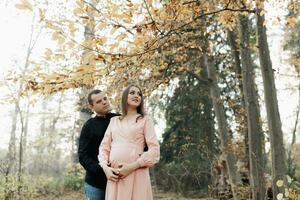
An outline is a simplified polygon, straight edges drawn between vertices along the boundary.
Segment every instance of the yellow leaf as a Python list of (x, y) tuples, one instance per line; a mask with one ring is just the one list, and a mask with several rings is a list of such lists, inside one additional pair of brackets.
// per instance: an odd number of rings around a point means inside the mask
[(52, 22), (48, 20), (46, 20), (46, 27), (50, 29), (52, 29), (57, 31), (61, 31), (60, 27), (56, 25)]
[(71, 49), (75, 46), (73, 42), (71, 41), (67, 43), (69, 49)]
[(118, 40), (118, 42), (123, 40), (123, 39), (127, 37), (128, 36), (124, 33), (120, 34), (116, 39), (117, 42)]
[(53, 32), (52, 36), (52, 40), (54, 40), (58, 42), (58, 44), (63, 44), (65, 41), (65, 39), (62, 35), (60, 31), (57, 31)]
[(126, 13), (121, 14), (123, 15), (117, 16), (122, 19), (123, 19), (124, 22), (129, 23), (133, 20), (132, 19), (131, 16)]
[(144, 39), (143, 35), (139, 35), (135, 38), (134, 43), (136, 46), (140, 46), (144, 41)]
[(54, 31), (56, 32), (53, 32), (52, 36), (52, 40), (57, 40), (61, 37), (60, 32)]
[(80, 16), (85, 12), (80, 8), (76, 8), (75, 10), (74, 8), (73, 14), (76, 16)]
[(94, 75), (103, 76), (107, 75), (107, 70), (105, 69), (100, 69), (102, 70), (98, 70), (94, 73), (96, 74)]
[(77, 29), (74, 24), (75, 23), (71, 23), (68, 25), (70, 33), (74, 33)]
[(110, 32), (111, 35), (113, 35), (117, 29), (116, 28), (112, 28)]
[(290, 16), (287, 18), (286, 25), (293, 26), (297, 23), (297, 19), (294, 17)]
[(83, 55), (82, 59), (82, 63), (85, 64), (91, 63), (95, 61), (96, 56), (94, 52), (90, 51), (92, 52), (89, 52)]
[(53, 55), (53, 53), (51, 49), (47, 48), (45, 54), (45, 58), (46, 60), (50, 60), (52, 55)]
[(277, 19), (273, 19), (272, 22), (272, 26), (274, 26), (278, 25), (279, 21)]
[(105, 23), (99, 23), (96, 27), (97, 30), (104, 30), (102, 29), (106, 28), (107, 24)]
[(119, 52), (122, 53), (122, 54), (127, 52), (127, 48), (122, 47), (122, 48), (119, 49)]
[(110, 45), (109, 49), (111, 49), (109, 50), (113, 52), (119, 45), (117, 44), (119, 43), (112, 43), (114, 44)]
[(23, 10), (29, 10), (33, 11), (33, 7), (32, 7), (31, 3), (30, 3), (26, 0), (21, 0), (21, 3), (15, 5), (16, 8)]
[(102, 38), (95, 38), (94, 41), (96, 45), (102, 45), (108, 40), (104, 37), (100, 37)]
[(95, 60), (100, 61), (101, 61), (105, 62), (105, 58), (101, 55), (99, 54), (95, 59)]
[(39, 13), (40, 21), (43, 21), (45, 18), (45, 12), (44, 8), (43, 11), (40, 7), (39, 9)]
[(37, 67), (36, 65), (34, 69), (32, 70), (37, 71), (43, 70), (42, 69), (42, 67), (37, 65)]
[(81, 0), (77, 0), (76, 2), (77, 6), (81, 8), (84, 7), (84, 2)]
[(63, 54), (55, 54), (55, 58), (58, 60), (64, 60), (65, 59), (65, 55)]
[(85, 40), (84, 41), (82, 45), (83, 45), (83, 46), (88, 48), (92, 46), (94, 42), (92, 39), (87, 39)]
[(147, 0), (147, 2), (148, 6), (152, 6), (153, 2), (152, 0)]

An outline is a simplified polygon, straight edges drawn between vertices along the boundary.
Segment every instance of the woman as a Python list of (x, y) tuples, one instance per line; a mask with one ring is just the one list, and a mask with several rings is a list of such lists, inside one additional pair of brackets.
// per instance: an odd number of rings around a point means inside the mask
[[(112, 118), (99, 149), (99, 161), (108, 179), (106, 191), (106, 200), (153, 200), (152, 191), (149, 173), (149, 168), (159, 161), (160, 152), (159, 149), (159, 144), (156, 136), (152, 119), (144, 113), (143, 102), (143, 96), (140, 88), (134, 85), (131, 85), (124, 90), (122, 97), (122, 109), (123, 115)], [(144, 147), (147, 146), (148, 150), (144, 153)]]

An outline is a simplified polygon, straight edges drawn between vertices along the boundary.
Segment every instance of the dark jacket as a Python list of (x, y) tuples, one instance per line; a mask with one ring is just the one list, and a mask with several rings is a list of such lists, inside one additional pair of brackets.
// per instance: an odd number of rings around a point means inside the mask
[(99, 164), (98, 157), (99, 151), (99, 147), (109, 123), (111, 118), (119, 114), (109, 113), (104, 117), (97, 116), (90, 119), (84, 124), (80, 134), (78, 151), (79, 161), (86, 171), (85, 182), (92, 186), (103, 189), (105, 189), (107, 180), (105, 175), (102, 169)]

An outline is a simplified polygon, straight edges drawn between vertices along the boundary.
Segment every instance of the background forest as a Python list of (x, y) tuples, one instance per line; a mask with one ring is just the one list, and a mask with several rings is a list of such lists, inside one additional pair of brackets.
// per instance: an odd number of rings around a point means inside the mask
[(82, 125), (92, 114), (88, 108), (86, 99), (88, 92), (95, 88), (106, 90), (115, 112), (120, 112), (120, 98), (122, 90), (131, 83), (140, 85), (146, 97), (147, 113), (154, 118), (161, 147), (161, 161), (150, 170), (155, 199), (232, 199), (236, 200), (253, 199), (300, 199), (300, 142), (299, 138), (300, 88), (300, 2), (296, 0), (205, 0), (52, 0), (4, 0), (0, 2), (1, 48), (0, 105), (1, 109), (0, 172), (0, 199), (83, 199), (84, 170), (78, 163), (77, 151), (78, 139)]

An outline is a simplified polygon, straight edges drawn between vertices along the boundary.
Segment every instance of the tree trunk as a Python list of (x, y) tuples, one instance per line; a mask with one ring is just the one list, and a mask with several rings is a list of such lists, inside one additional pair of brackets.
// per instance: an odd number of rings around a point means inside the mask
[(255, 74), (253, 64), (251, 57), (251, 52), (249, 46), (249, 21), (247, 17), (240, 15), (239, 18), (239, 29), (241, 53), (242, 69), (242, 74), (244, 97), (246, 105), (247, 120), (248, 128), (249, 147), (250, 169), (250, 180), (252, 192), (252, 199), (263, 200), (265, 197), (264, 171), (263, 158), (263, 134), (260, 119), (260, 112), (258, 98), (255, 81)]
[(18, 107), (18, 102), (15, 102), (14, 111), (12, 118), (12, 123), (10, 139), (9, 144), (7, 156), (7, 160), (8, 164), (6, 171), (6, 175), (9, 175), (12, 170), (13, 166), (14, 166), (14, 162), (16, 158), (16, 128), (17, 122), (18, 110), (17, 105)]
[(29, 119), (30, 115), (29, 117), (30, 105), (30, 99), (28, 96), (28, 101), (27, 103), (25, 117), (24, 126), (24, 130), (23, 145), (22, 143), (23, 147), (23, 160), (25, 161), (25, 165), (24, 166), (23, 171), (26, 171), (26, 164), (27, 156), (26, 158), (27, 143), (28, 127)]
[(20, 107), (20, 105), (17, 106), (20, 118), (21, 125), (21, 129), (19, 143), (19, 154), (18, 171), (18, 178), (17, 176), (18, 184), (18, 194), (20, 197), (22, 185), (22, 172), (23, 156), (23, 147), (24, 125), (24, 117), (22, 111)]
[[(72, 162), (73, 163), (75, 164), (79, 162), (77, 153), (78, 145), (79, 133), (82, 126), (90, 117), (91, 113), (88, 107), (87, 98), (88, 93), (92, 89), (89, 87), (84, 86), (80, 88), (79, 96), (79, 100), (77, 104), (79, 108), (79, 117), (76, 121), (76, 125), (77, 127), (78, 128), (74, 129), (72, 145), (72, 150), (73, 152), (71, 156)], [(94, 38), (95, 37), (94, 32), (95, 25), (94, 20), (92, 13), (88, 9), (89, 16), (89, 20), (90, 20), (85, 27), (84, 36), (85, 40), (90, 40)], [(88, 3), (93, 6), (97, 3), (93, 0), (89, 0)], [(89, 48), (84, 50), (82, 57), (86, 54), (90, 52)], [(82, 60), (82, 64), (88, 65), (92, 64), (88, 61), (88, 63), (84, 63), (83, 64), (84, 60)]]
[[(45, 166), (45, 158), (44, 160), (46, 148), (42, 145), (44, 144), (38, 144), (40, 145), (36, 146), (36, 151), (39, 152), (38, 155), (39, 159), (39, 163), (34, 163), (34, 169), (36, 169), (38, 175), (42, 175), (45, 171), (46, 167)], [(43, 115), (41, 120), (40, 129), (40, 138), (44, 139), (44, 137), (46, 134), (46, 121), (47, 117), (44, 115)], [(45, 112), (47, 108), (47, 102), (44, 98), (42, 104), (42, 111)]]
[[(292, 154), (293, 148), (296, 142), (296, 137), (299, 120), (300, 110), (300, 83), (299, 81), (298, 88), (298, 104), (296, 112), (296, 117), (294, 126), (292, 134), (292, 139), (290, 147), (288, 152), (287, 165), (287, 171), (290, 176), (295, 176), (295, 170), (296, 166), (295, 165), (293, 157), (292, 159)], [(298, 71), (296, 66), (295, 68), (297, 71), (299, 80), (300, 82), (300, 68)]]
[(229, 178), (233, 195), (235, 200), (240, 200), (239, 195), (238, 188), (241, 184), (241, 178), (237, 169), (236, 164), (236, 158), (232, 150), (232, 146), (231, 139), (228, 132), (229, 128), (226, 119), (225, 111), (220, 97), (220, 92), (217, 83), (216, 71), (212, 60), (207, 56), (209, 55), (204, 55), (206, 69), (207, 67), (208, 77), (212, 82), (210, 89), (210, 94), (213, 101), (213, 106), (217, 120), (218, 127), (219, 131), (218, 130), (221, 143), (221, 150), (225, 157), (226, 165), (228, 170)]
[(241, 129), (241, 133), (244, 137), (245, 151), (244, 163), (248, 174), (249, 172), (250, 164), (248, 151), (249, 153), (249, 141), (248, 137), (247, 120), (247, 116), (248, 115), (244, 114), (246, 110), (246, 105), (244, 95), (242, 77), (242, 71), (241, 67), (240, 54), (237, 42), (236, 43), (237, 35), (232, 31), (228, 30), (228, 37), (229, 43), (231, 47), (232, 53), (234, 60), (234, 64), (236, 76), (239, 88), (241, 92), (241, 97), (239, 101), (240, 101), (241, 107), (237, 109), (239, 109), (239, 113), (237, 113), (241, 119), (239, 119)]
[[(22, 82), (21, 82), (17, 91), (17, 96), (15, 100), (15, 107), (13, 116), (12, 125), (11, 136), (9, 144), (9, 149), (7, 157), (9, 158), (8, 163), (8, 167), (6, 172), (7, 176), (10, 172), (12, 167), (13, 167), (16, 156), (16, 144), (15, 146), (16, 140), (16, 136), (15, 138), (16, 133), (17, 117), (19, 111), (20, 116), (21, 118), (21, 110), (19, 106), (20, 104), (20, 94), (23, 89), (22, 86), (23, 86)], [(23, 73), (24, 75), (27, 70), (29, 63), (29, 59), (31, 55), (32, 51), (41, 32), (41, 30), (33, 41), (33, 37), (34, 25), (35, 16), (33, 16), (32, 21), (31, 31), (26, 53), (26, 57), (22, 75)], [(24, 127), (22, 127), (22, 131), (24, 131)], [(12, 91), (13, 94), (15, 94), (15, 91)], [(23, 137), (22, 133), (21, 131), (21, 136)], [(23, 144), (24, 143), (20, 144), (22, 146)], [(21, 155), (20, 153), (19, 151), (19, 155)], [(23, 123), (22, 120), (21, 123)], [(9, 86), (8, 87), (10, 90)]]
[(286, 181), (285, 175), (287, 174), (286, 161), (285, 151), (283, 141), (283, 133), (282, 133), (280, 116), (278, 107), (277, 94), (276, 90), (274, 77), (267, 39), (266, 28), (264, 24), (265, 18), (263, 14), (261, 14), (262, 10), (261, 8), (257, 8), (256, 15), (257, 27), (257, 36), (259, 51), (259, 58), (262, 75), (263, 79), (264, 91), (265, 104), (267, 113), (268, 125), (270, 137), (271, 144), (272, 164), (272, 181), (273, 197), (276, 197), (278, 193), (284, 193), (284, 187), (277, 188), (276, 183), (278, 180), (282, 180)]
[(19, 97), (16, 102), (15, 102), (13, 115), (12, 116), (12, 123), (10, 139), (9, 143), (8, 152), (6, 156), (7, 166), (5, 170), (5, 182), (4, 195), (4, 199), (7, 200), (11, 197), (8, 196), (10, 195), (8, 186), (9, 184), (9, 174), (14, 170), (16, 155), (16, 129), (18, 113), (18, 105)]

